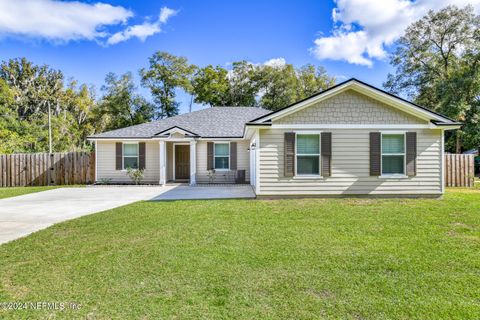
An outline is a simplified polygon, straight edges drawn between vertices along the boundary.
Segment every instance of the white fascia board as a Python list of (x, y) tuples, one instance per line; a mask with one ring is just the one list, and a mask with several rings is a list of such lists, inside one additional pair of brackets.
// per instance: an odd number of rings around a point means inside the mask
[(250, 140), (257, 131), (256, 129), (261, 128), (270, 128), (271, 126), (270, 124), (260, 125), (252, 125), (246, 124), (244, 128), (244, 132), (243, 137), (245, 139)]
[(453, 130), (460, 129), (461, 127), (461, 125), (455, 125), (447, 126), (443, 125), (441, 126), (437, 126), (436, 128), (444, 130)]
[(87, 141), (115, 141), (122, 142), (120, 141), (139, 142), (150, 141), (153, 139), (151, 138), (143, 138), (125, 137), (121, 137), (117, 138), (87, 138)]
[(187, 131), (178, 127), (174, 127), (164, 131), (163, 131), (157, 134), (160, 135), (160, 136), (174, 133), (178, 133), (182, 134), (186, 136), (189, 136), (196, 135), (195, 133)]
[(211, 141), (238, 141), (245, 140), (245, 138), (243, 137), (210, 137), (206, 137), (204, 138), (200, 138), (196, 140)]
[(192, 137), (179, 138), (159, 137), (158, 137), (151, 139), (157, 141), (173, 142), (200, 141), (237, 141), (246, 140), (242, 137), (198, 137), (200, 138)]
[(394, 130), (399, 129), (436, 129), (440, 128), (432, 124), (370, 124), (274, 124), (270, 127), (273, 129), (291, 129), (295, 130), (306, 129), (306, 130), (311, 129), (390, 129)]
[(196, 138), (190, 137), (179, 138), (167, 137), (155, 137), (151, 139), (157, 141), (174, 142), (186, 142), (190, 141), (197, 140)]

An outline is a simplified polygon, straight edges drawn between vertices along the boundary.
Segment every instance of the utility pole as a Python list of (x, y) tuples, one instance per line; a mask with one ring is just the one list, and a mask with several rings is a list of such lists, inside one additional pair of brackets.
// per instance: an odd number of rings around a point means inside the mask
[(54, 167), (54, 156), (52, 152), (52, 137), (51, 118), (51, 110), (50, 103), (48, 103), (48, 131), (49, 139), (48, 137), (49, 143), (49, 157), (50, 167), (48, 171), (48, 175), (47, 177), (48, 181), (48, 185), (53, 185), (54, 181), (52, 180)]

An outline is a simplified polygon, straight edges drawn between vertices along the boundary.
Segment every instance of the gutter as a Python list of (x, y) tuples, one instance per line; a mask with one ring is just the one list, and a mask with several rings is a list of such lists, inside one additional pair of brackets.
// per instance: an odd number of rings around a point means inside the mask
[(431, 123), (435, 125), (436, 127), (440, 127), (443, 130), (453, 130), (460, 129), (460, 127), (464, 124), (461, 122), (453, 122), (455, 121), (449, 122), (444, 122), (433, 120), (431, 120)]

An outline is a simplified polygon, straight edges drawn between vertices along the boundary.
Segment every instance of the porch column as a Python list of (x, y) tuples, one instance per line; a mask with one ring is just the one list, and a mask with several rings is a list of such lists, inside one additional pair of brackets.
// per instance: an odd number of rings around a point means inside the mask
[(191, 141), (190, 142), (190, 185), (195, 185), (196, 183), (196, 145), (197, 141), (193, 140)]
[(159, 184), (161, 185), (165, 185), (166, 183), (166, 145), (165, 141), (159, 141), (159, 152), (160, 172), (160, 177)]

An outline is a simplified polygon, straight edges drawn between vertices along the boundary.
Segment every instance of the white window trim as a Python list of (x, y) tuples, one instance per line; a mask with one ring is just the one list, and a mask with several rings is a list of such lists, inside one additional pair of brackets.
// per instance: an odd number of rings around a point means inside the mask
[[(218, 172), (225, 171), (230, 171), (231, 160), (230, 147), (230, 141), (225, 141), (227, 142), (214, 142), (214, 146), (213, 155), (214, 156), (213, 161), (213, 167), (215, 171), (220, 171)], [(227, 156), (216, 156), (215, 153), (215, 149), (217, 144), (228, 144), (228, 168), (218, 168), (220, 169), (215, 168), (215, 158), (219, 157), (220, 158), (224, 158)]]
[(127, 171), (127, 168), (125, 168), (124, 161), (124, 159), (125, 157), (130, 158), (134, 158), (134, 156), (125, 156), (124, 153), (124, 147), (126, 144), (135, 145), (137, 146), (137, 157), (136, 155), (137, 161), (137, 166), (139, 166), (139, 143), (137, 142), (122, 142), (122, 170), (120, 171)]
[[(293, 178), (296, 179), (315, 179), (322, 178), (321, 173), (321, 131), (308, 131), (304, 130), (306, 131), (295, 131), (295, 162), (294, 160), (295, 168), (295, 173)], [(298, 174), (297, 170), (298, 156), (317, 156), (317, 154), (299, 154), (297, 153), (297, 149), (298, 145), (297, 140), (298, 135), (318, 135), (319, 143), (319, 152), (318, 156), (319, 160), (319, 173), (317, 174)]]
[[(406, 131), (381, 131), (381, 137), (380, 141), (381, 151), (380, 161), (381, 165), (381, 174), (378, 178), (387, 179), (404, 179), (409, 177), (406, 174)], [(383, 135), (403, 135), (404, 139), (404, 152), (402, 153), (398, 153), (386, 154), (386, 156), (403, 156), (404, 163), (403, 168), (403, 173), (397, 174), (384, 174), (383, 171)]]

